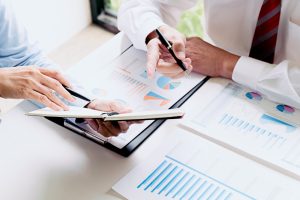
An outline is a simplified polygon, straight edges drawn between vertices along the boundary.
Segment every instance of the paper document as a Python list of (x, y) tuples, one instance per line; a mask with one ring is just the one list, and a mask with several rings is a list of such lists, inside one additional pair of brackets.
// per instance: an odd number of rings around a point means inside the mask
[(217, 143), (234, 150), (239, 153), (245, 153), (252, 158), (283, 173), (287, 174), (295, 178), (300, 178), (300, 130), (297, 124), (300, 119), (298, 110), (285, 105), (280, 105), (266, 100), (263, 96), (256, 92), (242, 87), (232, 82), (227, 82), (223, 85), (213, 85), (211, 80), (203, 89), (199, 90), (199, 94), (202, 98), (198, 101), (199, 107), (195, 110), (182, 122), (184, 126), (194, 130), (201, 135)]
[[(118, 48), (110, 50), (104, 49), (106, 51), (96, 52), (85, 59), (75, 67), (68, 70), (68, 75), (72, 77), (72, 79), (77, 80), (79, 85), (99, 99), (114, 100), (132, 108), (135, 112), (149, 110), (165, 110), (169, 108), (194, 87), (202, 80), (206, 77), (195, 74), (179, 79), (171, 79), (162, 75), (157, 73), (154, 79), (147, 78), (146, 65), (146, 57), (145, 52), (137, 50), (128, 41), (128, 43), (119, 48), (123, 49), (126, 46), (125, 50), (120, 52)], [(126, 134), (122, 134), (117, 137), (111, 137), (108, 141), (116, 147), (121, 148), (127, 144), (153, 122), (151, 121), (147, 121), (142, 124), (136, 125), (132, 125)], [(106, 57), (115, 58), (109, 61)], [(82, 128), (87, 128), (86, 125), (82, 124)]]
[(258, 199), (271, 200), (297, 200), (300, 198), (298, 190), (300, 186), (299, 182), (288, 177), (283, 176), (279, 173), (238, 155), (230, 151), (183, 130), (177, 129), (179, 131), (171, 134), (175, 136), (167, 142), (171, 145), (160, 146), (158, 151), (152, 153), (151, 158), (148, 158), (119, 181), (113, 188), (119, 194), (130, 200), (176, 199), (193, 200), (201, 199), (206, 200), (254, 200)]
[(179, 118), (183, 117), (184, 113), (182, 109), (171, 109), (167, 110), (149, 111), (142, 111), (138, 112), (126, 113), (121, 114), (113, 112), (106, 112), (85, 108), (69, 106), (69, 110), (67, 111), (55, 111), (49, 108), (45, 108), (32, 111), (26, 114), (32, 116), (34, 116), (55, 117), (72, 118), (99, 119), (103, 119), (103, 121), (120, 121), (141, 120), (165, 119), (178, 118)]

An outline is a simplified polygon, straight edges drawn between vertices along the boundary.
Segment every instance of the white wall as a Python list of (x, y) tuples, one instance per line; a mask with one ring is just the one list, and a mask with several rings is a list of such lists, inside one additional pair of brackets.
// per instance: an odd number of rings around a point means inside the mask
[(35, 39), (39, 41), (41, 47), (47, 52), (49, 52), (53, 50), (89, 25), (91, 21), (90, 7), (89, 0), (11, 0), (16, 14), (19, 20), (21, 20), (27, 29), (30, 35)]

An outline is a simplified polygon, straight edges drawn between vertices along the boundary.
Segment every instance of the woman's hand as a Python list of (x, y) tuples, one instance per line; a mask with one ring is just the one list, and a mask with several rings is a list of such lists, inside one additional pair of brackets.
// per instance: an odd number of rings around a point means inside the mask
[[(122, 133), (124, 133), (128, 131), (130, 125), (138, 123), (142, 123), (142, 121), (128, 121), (108, 122), (104, 122), (103, 120), (99, 119), (87, 119), (88, 124), (96, 131), (106, 137), (117, 136)], [(88, 108), (107, 112), (111, 112), (126, 113), (131, 112), (130, 108), (126, 107), (119, 103), (114, 101), (94, 100), (88, 106)]]
[(63, 97), (72, 102), (76, 100), (64, 89), (63, 85), (70, 87), (70, 84), (58, 71), (30, 66), (20, 67), (0, 68), (0, 97), (7, 98), (12, 98), (29, 99), (34, 100), (54, 110), (68, 110), (68, 107), (56, 96), (54, 92), (56, 92)]
[[(176, 63), (176, 62), (166, 48), (162, 45), (160, 41), (157, 37), (155, 31), (148, 35), (147, 40), (149, 41), (147, 45), (147, 70), (149, 78), (153, 77), (156, 70), (160, 73), (172, 78), (178, 78), (183, 77), (185, 73)], [(167, 39), (172, 43), (172, 47), (175, 54), (178, 58), (183, 61), (189, 71), (193, 70), (191, 64), (191, 59), (187, 58), (185, 53), (186, 45), (186, 40), (185, 36), (173, 28), (168, 26), (160, 26), (159, 30), (165, 37)]]

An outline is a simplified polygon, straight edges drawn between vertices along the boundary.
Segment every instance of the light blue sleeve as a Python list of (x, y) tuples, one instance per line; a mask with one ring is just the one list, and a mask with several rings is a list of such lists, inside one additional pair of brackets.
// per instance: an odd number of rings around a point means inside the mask
[[(4, 67), (28, 66), (33, 65), (39, 67), (48, 67), (52, 69), (60, 70), (60, 68), (53, 62), (45, 56), (43, 52), (38, 48), (37, 44), (30, 41), (28, 34), (25, 28), (20, 24), (19, 24), (8, 0), (0, 0), (0, 68)], [(74, 103), (70, 103), (62, 99), (68, 105), (77, 106), (81, 107), (85, 106), (88, 102), (79, 99)], [(33, 101), (32, 102), (39, 107), (43, 107), (40, 103)]]
[(41, 50), (37, 47), (36, 43), (31, 42), (25, 29), (21, 24), (19, 24), (8, 0), (0, 0), (0, 67), (8, 67), (23, 66), (34, 65), (40, 67), (46, 67), (57, 68), (57, 66), (45, 56)]

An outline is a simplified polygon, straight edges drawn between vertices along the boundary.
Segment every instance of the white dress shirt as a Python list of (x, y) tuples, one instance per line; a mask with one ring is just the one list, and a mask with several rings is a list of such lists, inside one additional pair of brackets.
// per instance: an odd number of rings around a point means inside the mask
[[(300, 0), (282, 0), (282, 6), (280, 22), (275, 55), (275, 64), (270, 64), (248, 57), (259, 14), (263, 0), (204, 0), (204, 24), (205, 34), (204, 39), (210, 43), (237, 55), (241, 56), (233, 72), (233, 80), (241, 84), (260, 92), (265, 95), (270, 99), (277, 102), (300, 108)], [(159, 26), (166, 24), (175, 27), (182, 12), (183, 11), (194, 6), (198, 0), (125, 0), (121, 7), (119, 14), (119, 29), (125, 32), (132, 41), (135, 47), (139, 49), (146, 50), (145, 39), (149, 33)]]

